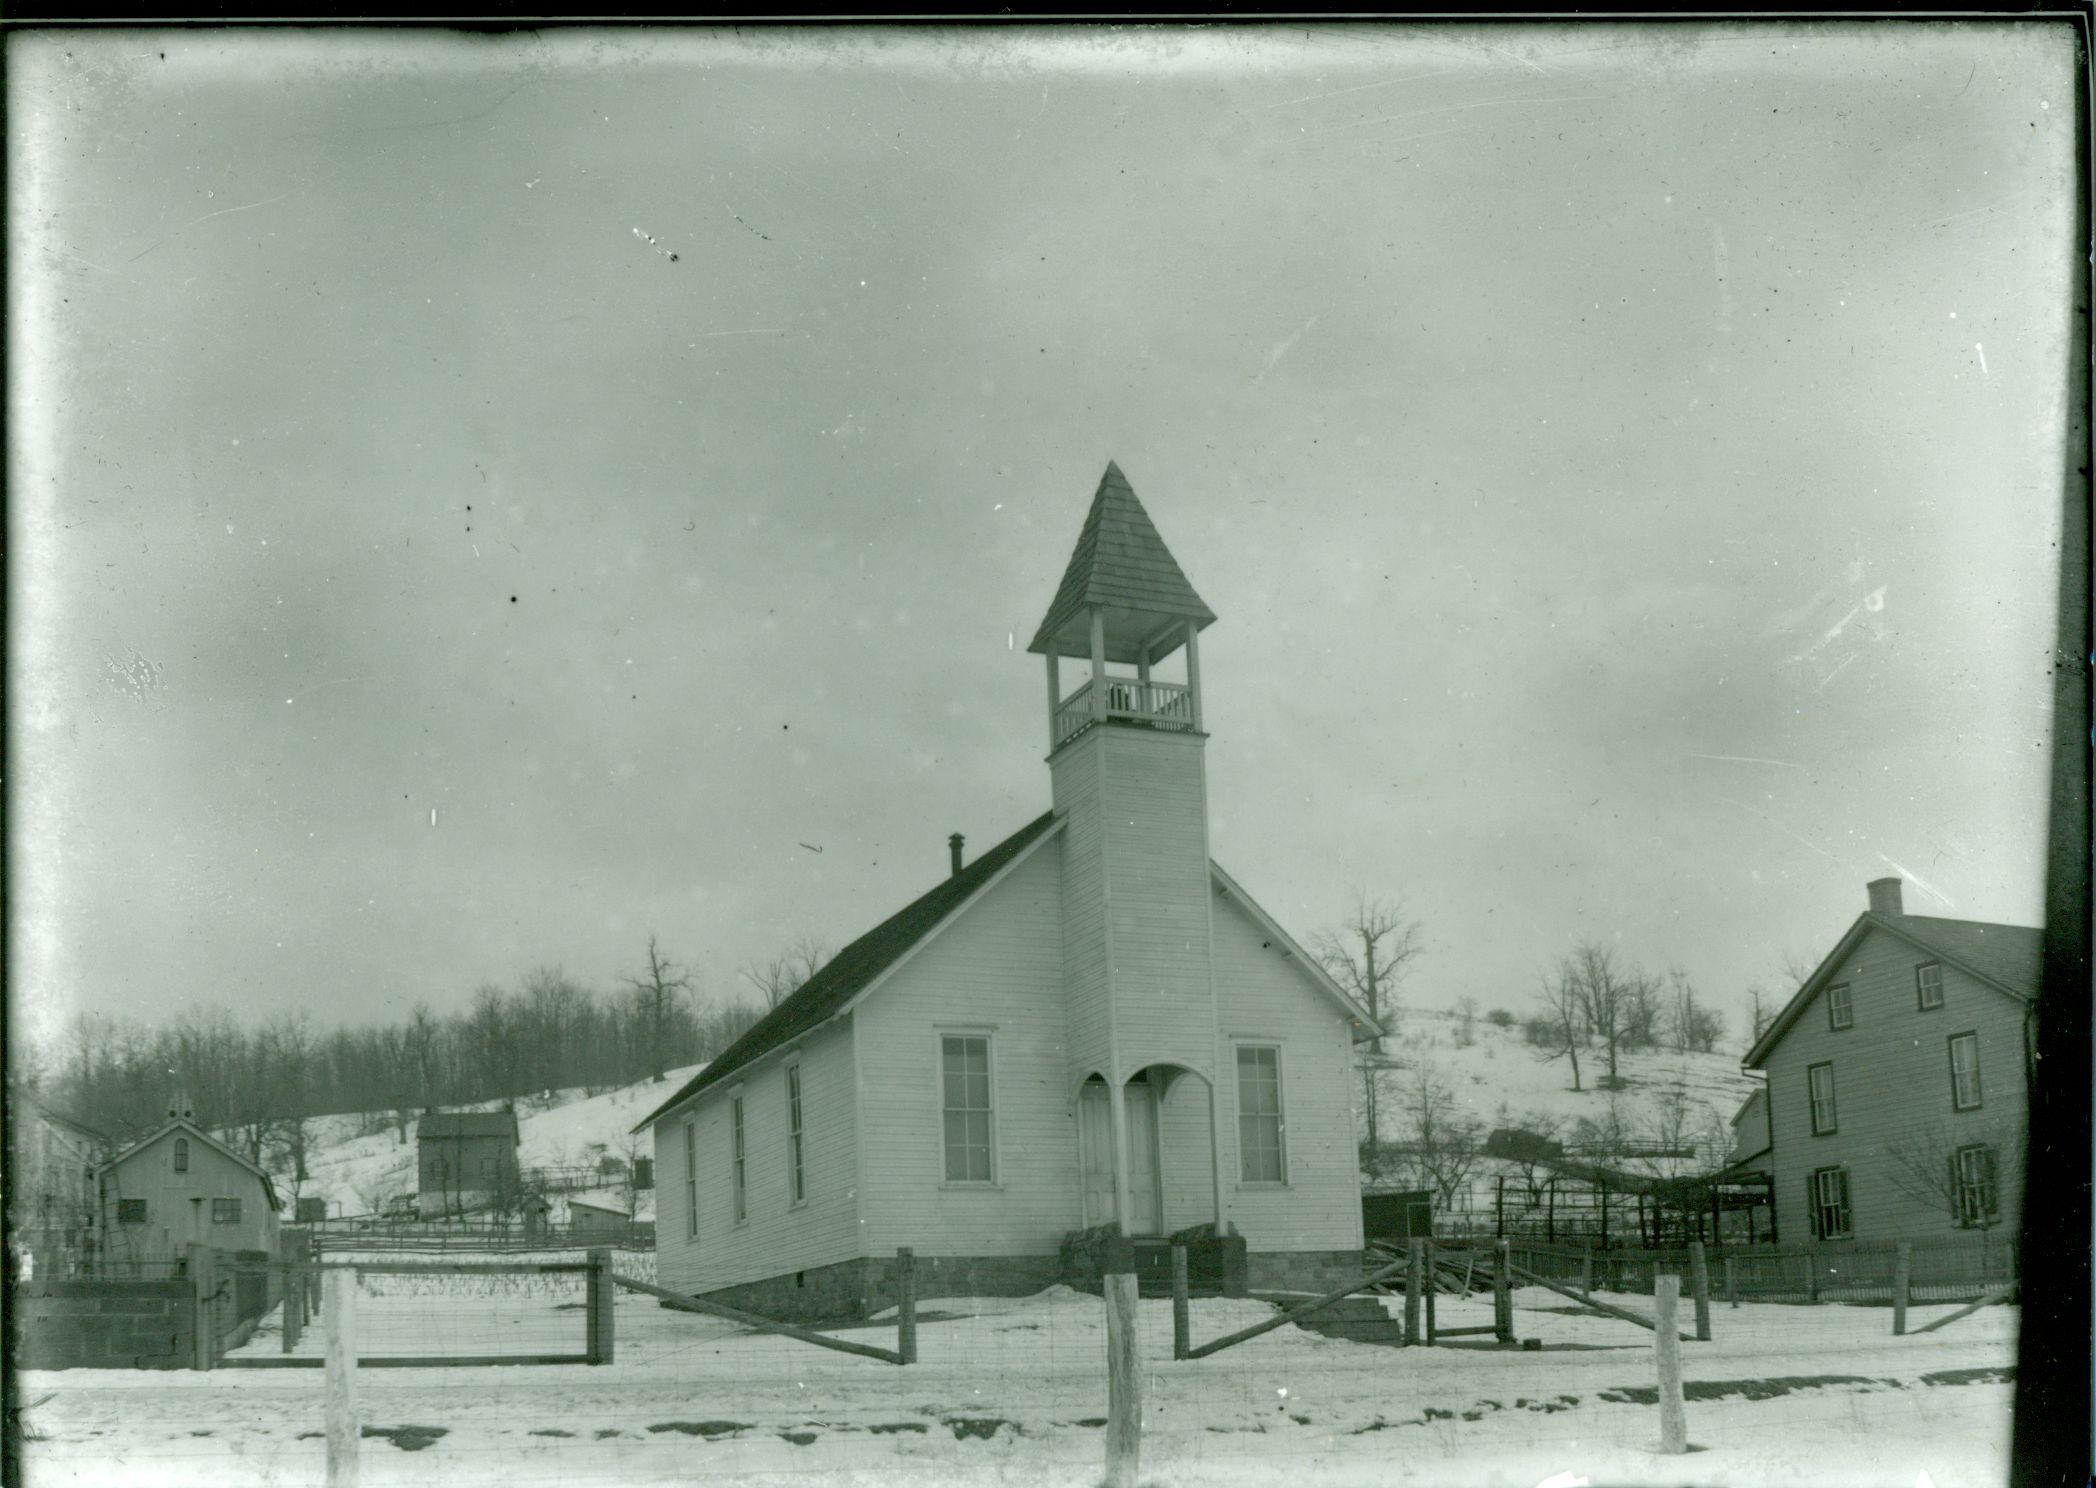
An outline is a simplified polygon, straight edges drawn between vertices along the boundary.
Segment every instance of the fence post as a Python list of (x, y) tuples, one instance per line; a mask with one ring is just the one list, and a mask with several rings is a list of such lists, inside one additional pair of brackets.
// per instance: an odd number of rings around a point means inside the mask
[(1415, 1346), (1421, 1343), (1421, 1296), (1424, 1283), (1424, 1240), (1412, 1237), (1408, 1242), (1408, 1264), (1406, 1286), (1404, 1341), (1407, 1346)]
[(1739, 1307), (1739, 1296), (1735, 1258), (1730, 1253), (1723, 1257), (1724, 1285), (1729, 1305), (1733, 1310)]
[(1911, 1242), (1903, 1240), (1897, 1242), (1893, 1288), (1893, 1336), (1903, 1336), (1906, 1331), (1906, 1318), (1910, 1294)]
[(355, 1402), (356, 1369), (355, 1300), (359, 1284), (358, 1275), (352, 1268), (322, 1272), (322, 1303), (325, 1338), (325, 1371), (324, 1396), (327, 1488), (356, 1488), (358, 1478), (360, 1425)]
[(1806, 1302), (1816, 1304), (1819, 1300), (1819, 1272), (1816, 1249), (1809, 1245), (1805, 1249), (1806, 1285)]
[(1654, 1343), (1658, 1374), (1658, 1400), (1660, 1415), (1662, 1453), (1678, 1455), (1686, 1452), (1687, 1446), (1678, 1328), (1676, 1319), (1680, 1280), (1678, 1276), (1668, 1275), (1657, 1278), (1655, 1289), (1655, 1324)]
[(1591, 1294), (1593, 1287), (1593, 1251), (1591, 1245), (1582, 1246), (1582, 1253), (1580, 1277), (1580, 1288), (1583, 1293)]
[(1703, 1243), (1699, 1240), (1690, 1240), (1688, 1245), (1692, 1279), (1696, 1339), (1700, 1341), (1711, 1341), (1711, 1327), (1708, 1266)]
[(1514, 1341), (1510, 1242), (1503, 1238), (1497, 1241), (1493, 1282), (1495, 1339), (1501, 1345), (1512, 1345)]
[(1111, 1237), (1102, 1263), (1102, 1289), (1106, 1312), (1108, 1383), (1108, 1418), (1106, 1432), (1106, 1488), (1134, 1488), (1139, 1470), (1142, 1427), (1141, 1383), (1136, 1322), (1137, 1279), (1134, 1273), (1132, 1250), (1124, 1236)]
[(304, 1322), (306, 1277), (305, 1270), (294, 1262), (286, 1266), (285, 1284), (282, 1308), (282, 1353), (290, 1354), (298, 1347)]
[(216, 1347), (216, 1323), (214, 1251), (206, 1245), (192, 1243), (187, 1246), (186, 1267), (192, 1287), (194, 1340), (193, 1367), (200, 1371), (209, 1371), (214, 1367)]
[(586, 1350), (589, 1363), (594, 1365), (613, 1363), (615, 1350), (615, 1299), (609, 1249), (599, 1247), (587, 1251), (586, 1294)]
[(1424, 1295), (1425, 1321), (1425, 1342), (1431, 1346), (1436, 1342), (1436, 1296), (1439, 1284), (1438, 1260), (1433, 1242), (1429, 1239), (1426, 1243), (1426, 1277)]
[(904, 1364), (914, 1364), (917, 1360), (917, 1337), (916, 1292), (914, 1273), (914, 1252), (912, 1247), (899, 1247), (897, 1253), (897, 1323), (898, 1333), (897, 1350)]
[(1181, 1244), (1174, 1244), (1171, 1249), (1171, 1276), (1173, 1319), (1173, 1357), (1175, 1361), (1185, 1359), (1190, 1347), (1190, 1310), (1187, 1248)]

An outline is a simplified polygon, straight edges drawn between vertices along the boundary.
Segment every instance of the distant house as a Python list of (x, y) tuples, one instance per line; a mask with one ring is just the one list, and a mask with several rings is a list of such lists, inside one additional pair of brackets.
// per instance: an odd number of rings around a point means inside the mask
[(1755, 1173), (1766, 1174), (1769, 1170), (1768, 1157), (1770, 1142), (1766, 1087), (1760, 1087), (1751, 1092), (1731, 1119), (1733, 1138), (1722, 1177), (1743, 1178)]
[[(1112, 1225), (1152, 1255), (1172, 1233), (1203, 1228), (1242, 1248), (1249, 1286), (1317, 1290), (1361, 1273), (1363, 1238), (1352, 1049), (1381, 1030), (1209, 855), (1204, 695), (1197, 634), (1212, 621), (1117, 466), (1108, 465), (1052, 603), (1029, 649), (1045, 657), (1051, 807), (968, 864), (953, 836), (949, 875), (853, 942), (639, 1124), (654, 1133), (660, 1283), (781, 1315), (833, 1316), (887, 1305), (895, 1248), (913, 1248), (919, 1287), (1021, 1295), (1061, 1280), (1063, 1248)], [(1060, 659), (1080, 658), (1081, 685), (1066, 693)]]
[(1910, 915), (1903, 911), (1900, 879), (1887, 878), (1869, 884), (1870, 908), (1857, 919), (1747, 1054), (1744, 1067), (1766, 1074), (1767, 1163), (1774, 1180), (1779, 1232), (1785, 1241), (1915, 1239), (2019, 1228), (2033, 1028), (2043, 933), (2026, 927)]
[(202, 1131), (188, 1116), (177, 1116), (109, 1161), (97, 1173), (97, 1212), (105, 1263), (164, 1262), (184, 1258), (191, 1243), (226, 1250), (272, 1252), (276, 1250), (281, 1203), (268, 1173)]
[(512, 1207), (519, 1197), (519, 1124), (513, 1109), (490, 1112), (429, 1112), (417, 1123), (418, 1211), (425, 1218)]
[(102, 1132), (61, 1113), (33, 1097), (17, 1097), (11, 1104), (8, 1125), (8, 1224), (20, 1267), (23, 1256), (38, 1277), (61, 1277), (78, 1273), (90, 1264), (95, 1242), (96, 1172), (109, 1155), (110, 1141)]

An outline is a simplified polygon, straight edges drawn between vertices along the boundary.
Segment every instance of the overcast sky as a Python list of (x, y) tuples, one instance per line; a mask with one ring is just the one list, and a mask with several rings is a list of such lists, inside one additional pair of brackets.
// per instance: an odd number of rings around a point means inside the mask
[(2071, 32), (2062, 25), (1764, 26), (907, 32), (63, 33), (10, 46), (12, 991), (41, 1022), (79, 1008), (156, 1019), (199, 1005), (366, 1022), (554, 963), (598, 987), (637, 966), (650, 930), (714, 992), (801, 933), (839, 946), (943, 877), (949, 831), (983, 851), (1049, 805), (1041, 664), (1027, 654), (1106, 461), (1117, 459), (1217, 622), (1201, 640), (1216, 859), (1299, 936), (1337, 920), (1357, 889), (1404, 900), (1428, 941), (1407, 997), (1522, 1009), (1551, 960), (1589, 936), (1732, 1003), (1790, 952), (1821, 954), (1894, 872), (1913, 912), (2039, 923), (2074, 166)]

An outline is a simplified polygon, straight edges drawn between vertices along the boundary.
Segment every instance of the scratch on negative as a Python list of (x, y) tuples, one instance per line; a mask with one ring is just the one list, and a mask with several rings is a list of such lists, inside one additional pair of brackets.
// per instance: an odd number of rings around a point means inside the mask
[(1833, 855), (1792, 829), (1777, 821), (1769, 815), (1743, 803), (1717, 794), (1714, 798), (1747, 812), (1787, 835), (1821, 856), (1833, 861)]
[(1856, 659), (1856, 654), (1852, 653), (1837, 666), (1820, 682), (1815, 690), (1823, 690), (1836, 676)]
[(1718, 761), (1747, 763), (1778, 766), (1789, 768), (1802, 768), (1795, 763), (1765, 758), (1697, 753), (1690, 757)]
[(242, 212), (265, 206), (284, 199), (290, 193), (281, 193), (276, 197), (207, 213), (184, 224), (131, 258), (128, 262), (135, 262), (187, 228), (219, 216)]
[(1468, 104), (1438, 106), (1380, 118), (1330, 126), (1309, 132), (1323, 133), (1342, 128), (1359, 128), (1445, 114), (1465, 112), (1490, 107), (1557, 104), (1584, 101), (1606, 101), (1611, 95), (1596, 93), (1550, 97), (1526, 97), (1498, 100), (1487, 100)]

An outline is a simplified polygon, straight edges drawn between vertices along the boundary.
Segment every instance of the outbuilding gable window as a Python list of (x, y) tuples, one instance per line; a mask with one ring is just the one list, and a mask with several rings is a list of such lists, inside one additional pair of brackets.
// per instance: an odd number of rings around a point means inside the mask
[(990, 1038), (986, 1035), (942, 1035), (942, 1107), (945, 1181), (949, 1183), (990, 1183), (994, 1181)]
[(1824, 1239), (1848, 1238), (1852, 1232), (1847, 1174), (1845, 1168), (1831, 1167), (1817, 1170), (1810, 1175), (1810, 1215), (1815, 1238)]
[(177, 1137), (173, 1144), (173, 1172), (184, 1173), (189, 1172), (189, 1144), (186, 1138)]
[(1949, 1043), (1953, 1104), (1954, 1109), (1960, 1111), (1978, 1109), (1982, 1103), (1977, 1032), (1967, 1032), (1950, 1037)]
[(142, 1225), (147, 1223), (147, 1201), (141, 1197), (133, 1199), (119, 1199), (117, 1207), (118, 1224), (126, 1225)]
[(1815, 1135), (1831, 1134), (1837, 1131), (1834, 1072), (1831, 1062), (1808, 1066), (1811, 1132)]
[(212, 1223), (219, 1225), (231, 1225), (240, 1223), (241, 1215), (241, 1201), (237, 1198), (218, 1197), (212, 1199)]
[(1248, 1183), (1285, 1183), (1286, 1169), (1279, 1047), (1269, 1045), (1245, 1045), (1237, 1048), (1237, 1084), (1241, 1181)]
[(1853, 1027), (1854, 1019), (1851, 987), (1847, 984), (1834, 984), (1827, 989), (1827, 1004), (1830, 1028), (1834, 1030), (1845, 1030)]
[(1917, 1005), (1920, 1010), (1940, 1009), (1944, 1004), (1944, 990), (1941, 964), (1929, 963), (1916, 968)]

